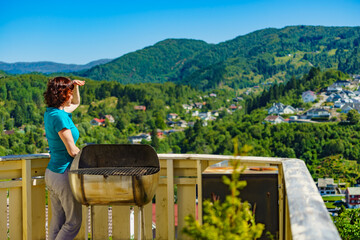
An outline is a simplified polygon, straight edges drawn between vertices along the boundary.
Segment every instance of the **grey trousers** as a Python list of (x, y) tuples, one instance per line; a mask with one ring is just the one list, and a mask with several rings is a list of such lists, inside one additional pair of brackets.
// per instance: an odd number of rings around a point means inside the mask
[(75, 200), (72, 193), (69, 182), (68, 175), (68, 169), (62, 174), (56, 173), (46, 168), (45, 176), (45, 180), (51, 202), (52, 210), (52, 216), (50, 225), (49, 230), (49, 240), (71, 240), (75, 238), (79, 231), (81, 226), (82, 216), (82, 207), (80, 203)]

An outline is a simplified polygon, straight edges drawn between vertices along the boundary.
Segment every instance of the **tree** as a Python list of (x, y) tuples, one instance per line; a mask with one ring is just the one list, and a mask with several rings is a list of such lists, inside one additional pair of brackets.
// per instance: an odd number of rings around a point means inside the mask
[(337, 228), (342, 239), (347, 240), (356, 240), (360, 239), (360, 209), (348, 209), (344, 211), (337, 217), (333, 218), (335, 225)]
[[(229, 186), (230, 191), (230, 195), (226, 196), (225, 201), (221, 203), (219, 199), (212, 199), (215, 201), (205, 200), (203, 205), (204, 215), (203, 219), (204, 219), (203, 225), (201, 225), (195, 220), (194, 216), (190, 215), (185, 218), (186, 225), (182, 232), (195, 239), (206, 240), (210, 240), (214, 239), (223, 240), (231, 239), (238, 240), (252, 240), (261, 237), (265, 225), (255, 223), (255, 218), (247, 201), (243, 203), (239, 197), (241, 188), (242, 189), (246, 186), (246, 182), (239, 180), (241, 170), (239, 161), (232, 161), (233, 171), (231, 179), (224, 176), (223, 180), (225, 184)], [(248, 152), (252, 149), (245, 145), (243, 149)], [(236, 143), (234, 146), (235, 152), (237, 156), (238, 146)]]
[(154, 147), (155, 150), (158, 150), (160, 145), (159, 140), (157, 136), (157, 129), (155, 128), (153, 128), (151, 134), (151, 146)]
[(347, 120), (352, 124), (356, 124), (358, 123), (360, 119), (360, 115), (358, 111), (354, 109), (352, 109), (348, 112), (347, 116)]

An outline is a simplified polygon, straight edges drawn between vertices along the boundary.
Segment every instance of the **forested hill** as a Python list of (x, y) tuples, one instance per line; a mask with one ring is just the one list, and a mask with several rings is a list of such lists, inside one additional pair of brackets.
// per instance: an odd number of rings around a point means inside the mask
[(184, 39), (168, 39), (154, 45), (132, 53), (127, 54), (107, 64), (97, 66), (80, 75), (97, 80), (114, 80), (125, 84), (129, 83), (152, 82), (160, 83), (175, 79), (180, 75), (185, 63), (194, 58), (197, 53), (208, 51), (212, 45), (208, 44), (204, 41)]
[(279, 29), (271, 28), (253, 32), (219, 44), (208, 44), (202, 41), (181, 39), (169, 39), (135, 52), (127, 54), (109, 63), (92, 68), (80, 75), (98, 80), (112, 80), (124, 83), (153, 82), (161, 82), (170, 81), (183, 84), (188, 84), (204, 90), (222, 86), (228, 86), (232, 88), (239, 88), (253, 86), (263, 82), (271, 82), (288, 80), (293, 75), (298, 77), (307, 72), (313, 66), (323, 69), (328, 68), (335, 68), (347, 73), (358, 73), (360, 69), (360, 27), (333, 27), (311, 26), (292, 26)]
[(22, 62), (10, 63), (0, 62), (0, 69), (9, 73), (16, 74), (20, 74), (34, 72), (46, 73), (65, 72), (72, 72), (77, 71), (86, 70), (100, 64), (108, 63), (112, 59), (101, 59), (99, 60), (93, 61), (83, 65), (75, 64), (65, 64), (46, 61), (36, 62)]

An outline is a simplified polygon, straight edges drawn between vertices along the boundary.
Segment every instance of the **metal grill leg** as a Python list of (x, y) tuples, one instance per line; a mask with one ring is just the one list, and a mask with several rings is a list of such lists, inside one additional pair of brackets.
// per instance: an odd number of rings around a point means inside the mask
[(144, 217), (143, 206), (139, 206), (138, 221), (138, 240), (146, 240), (145, 231), (145, 221)]

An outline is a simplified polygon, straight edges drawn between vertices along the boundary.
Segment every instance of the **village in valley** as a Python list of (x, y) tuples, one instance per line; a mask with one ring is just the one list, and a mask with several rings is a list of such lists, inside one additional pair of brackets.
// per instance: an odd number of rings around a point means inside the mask
[[(268, 109), (267, 108), (268, 115), (263, 121), (272, 124), (285, 123), (291, 123), (295, 122), (302, 123), (316, 123), (328, 121), (346, 121), (346, 117), (342, 114), (347, 114), (350, 110), (354, 109), (360, 113), (360, 91), (359, 89), (360, 75), (354, 75), (352, 80), (338, 81), (317, 93), (309, 90), (302, 93), (301, 97), (304, 103), (311, 103), (312, 105), (309, 109), (295, 108), (289, 105), (285, 105), (281, 102), (275, 103)], [(287, 118), (282, 117), (287, 115)]]

